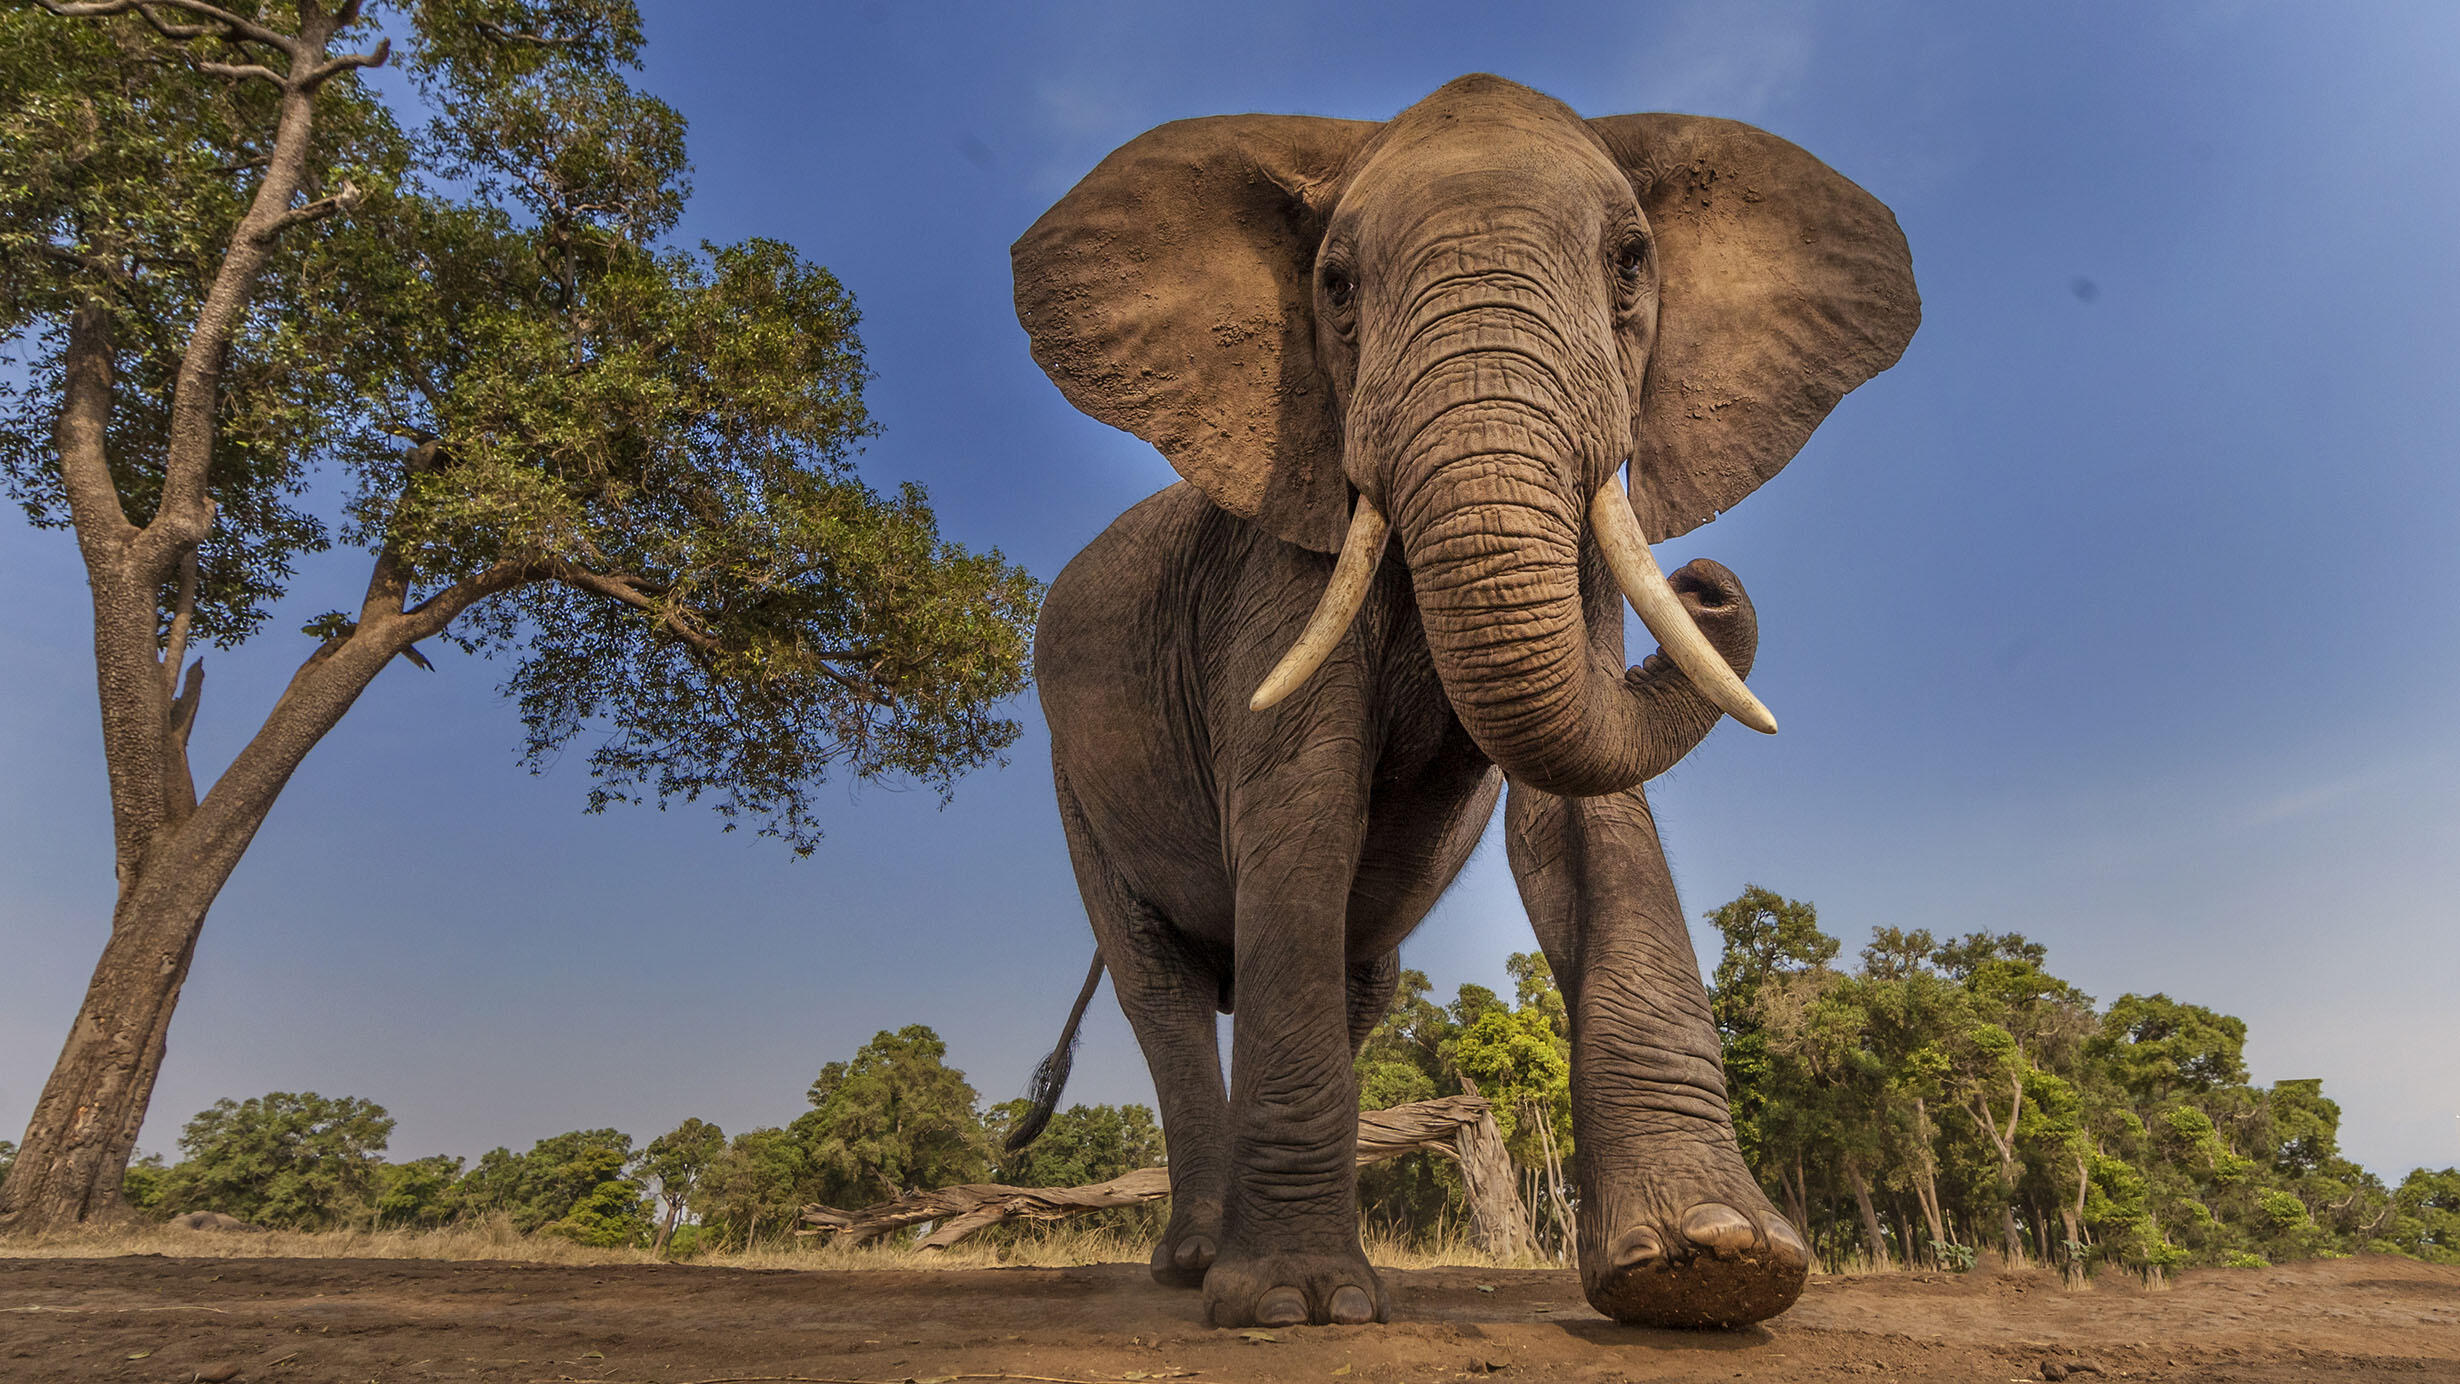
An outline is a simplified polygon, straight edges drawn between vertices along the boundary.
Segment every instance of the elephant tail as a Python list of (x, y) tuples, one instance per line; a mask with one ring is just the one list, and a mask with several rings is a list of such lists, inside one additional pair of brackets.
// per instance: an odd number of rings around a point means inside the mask
[(1040, 1135), (1055, 1111), (1069, 1076), (1081, 1020), (1102, 979), (1104, 965), (1098, 948), (1082, 987), (1068, 1015), (1056, 1047), (1039, 1063), (1030, 1081), (1028, 1092), (1029, 1108), (1006, 1136), (1005, 1149), (1010, 1152), (1021, 1150)]

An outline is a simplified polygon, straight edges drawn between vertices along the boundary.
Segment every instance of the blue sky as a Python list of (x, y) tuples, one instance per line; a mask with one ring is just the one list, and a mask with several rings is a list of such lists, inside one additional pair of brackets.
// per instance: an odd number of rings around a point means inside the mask
[[(1687, 908), (1695, 917), (1753, 882), (1811, 901), (1851, 951), (1874, 925), (2022, 931), (2049, 945), (2052, 968), (2101, 998), (2157, 989), (2247, 1018), (2256, 1079), (2320, 1076), (2344, 1108), (2344, 1147), (2381, 1173), (2460, 1161), (2460, 737), (2450, 717), (2460, 673), (2460, 83), (2460, 10), (2448, 6), (2118, 5), (702, 5), (648, 1), (647, 84), (691, 119), (696, 189), (687, 238), (781, 237), (838, 271), (864, 306), (881, 436), (866, 472), (928, 485), (949, 534), (1051, 574), (1119, 512), (1171, 478), (1150, 448), (1075, 414), (1032, 366), (1010, 308), (1006, 245), (1109, 149), (1166, 119), (1249, 109), (1383, 119), (1463, 71), (1498, 71), (1597, 115), (1664, 108), (1744, 118), (1801, 143), (1893, 206), (1912, 244), (1927, 316), (1903, 363), (1847, 400), (1785, 475), (1660, 557), (1718, 556), (1744, 577), (1764, 618), (1756, 687), (1786, 725), (1775, 740), (1727, 727), (1652, 790)], [(439, 653), (437, 673), (391, 669), (301, 771), (208, 921), (142, 1146), (167, 1150), (185, 1117), (221, 1096), (304, 1089), (374, 1098), (397, 1115), (396, 1154), (468, 1153), (610, 1122), (644, 1139), (694, 1114), (736, 1129), (791, 1119), (814, 1072), (886, 1026), (931, 1023), (988, 1099), (1014, 1094), (1055, 1030), (1090, 950), (1050, 799), (1046, 739), (1030, 696), (1011, 765), (967, 779), (946, 811), (926, 792), (838, 790), (829, 842), (801, 864), (689, 807), (582, 816), (583, 767), (522, 774), (499, 666)], [(112, 876), (82, 579), (66, 537), (0, 522), (0, 841), (0, 1136), (21, 1130), (103, 939)], [(1403, 954), (1447, 991), (1532, 946), (1499, 850), (1486, 850)], [(308, 648), (279, 633), (216, 657), (196, 744), (201, 770), (219, 768)], [(1135, 1045), (1107, 997), (1092, 1011), (1072, 1097), (1150, 1099)], [(309, 563), (278, 631), (360, 589), (363, 556)]]

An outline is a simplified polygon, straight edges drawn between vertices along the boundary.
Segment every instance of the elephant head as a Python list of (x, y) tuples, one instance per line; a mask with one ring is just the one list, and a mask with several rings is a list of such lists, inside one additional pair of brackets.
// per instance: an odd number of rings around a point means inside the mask
[(1636, 783), (1647, 738), (1642, 704), (1613, 665), (1591, 655), (1601, 605), (1583, 600), (1583, 545), (1600, 553), (1654, 635), (1703, 693), (1743, 721), (1773, 732), (1774, 723), (1690, 621), (1647, 551), (1727, 509), (1786, 464), (1837, 399), (1899, 358), (1920, 317), (1907, 248), (1890, 212), (1867, 193), (1792, 144), (1733, 121), (1660, 113), (1583, 120), (1559, 102), (1495, 76), (1458, 79), (1385, 124), (1291, 116), (1222, 116), (1164, 124), (1113, 153), (1014, 245), (1017, 306), (1036, 359), (1079, 409), (1147, 440), (1212, 501), (1289, 542), (1342, 555), (1316, 621), (1256, 698), (1266, 705), (1302, 680), (1341, 637), (1395, 531), (1439, 675), (1462, 725), (1507, 773), (1543, 791), (1587, 796)]

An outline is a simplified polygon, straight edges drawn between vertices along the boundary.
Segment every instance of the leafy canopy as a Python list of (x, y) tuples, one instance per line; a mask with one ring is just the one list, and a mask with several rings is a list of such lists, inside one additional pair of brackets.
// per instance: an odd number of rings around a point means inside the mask
[(243, 1101), (221, 1100), (187, 1122), (178, 1142), (186, 1157), (169, 1171), (157, 1196), (165, 1211), (214, 1210), (268, 1227), (315, 1230), (338, 1227), (362, 1211), (377, 1187), (381, 1158), (395, 1123), (382, 1107), (358, 1098), (277, 1092)]
[[(303, 556), (348, 541), (377, 555), (370, 602), (389, 584), (409, 610), (449, 592), (477, 600), (445, 637), (507, 659), (533, 767), (588, 737), (592, 806), (710, 796), (719, 814), (808, 851), (820, 836), (809, 794), (833, 772), (921, 781), (946, 795), (956, 776), (1001, 756), (1018, 728), (991, 708), (1023, 689), (1036, 582), (1000, 557), (943, 542), (921, 490), (867, 485), (854, 457), (876, 428), (861, 398), (867, 371), (853, 298), (832, 274), (775, 240), (684, 247), (668, 240), (689, 196), (683, 117), (629, 82), (642, 37), (630, 0), (429, 0), (356, 14), (343, 39), (396, 42), (410, 89), (400, 109), (352, 71), (317, 88), (304, 203), (282, 230), (229, 347), (214, 405), (213, 526), (199, 553), (193, 636), (227, 648), (258, 634)], [(142, 525), (161, 497), (174, 382), (227, 247), (272, 152), (282, 96), (275, 83), (202, 71), (196, 60), (256, 62), (258, 45), (165, 38), (135, 13), (75, 22), (16, 6), (0, 15), (0, 408), (0, 480), (38, 526), (70, 521), (54, 440), (69, 313), (104, 303), (113, 324), (109, 455), (122, 509)], [(327, 649), (358, 631), (356, 610), (334, 609), (303, 627)], [(276, 29), (298, 21), (295, 6), (273, 0), (237, 8)]]

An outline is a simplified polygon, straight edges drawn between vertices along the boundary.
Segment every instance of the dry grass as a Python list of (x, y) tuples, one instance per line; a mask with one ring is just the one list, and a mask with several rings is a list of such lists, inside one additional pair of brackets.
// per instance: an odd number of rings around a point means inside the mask
[[(29, 1239), (0, 1239), (0, 1258), (88, 1258), (145, 1255), (221, 1258), (320, 1258), (518, 1261), (562, 1265), (657, 1265), (672, 1262), (646, 1250), (589, 1247), (549, 1236), (523, 1235), (501, 1216), (438, 1230), (371, 1230), (232, 1232), (194, 1231), (155, 1223), (83, 1230)], [(919, 1251), (902, 1242), (859, 1246), (783, 1237), (744, 1249), (703, 1253), (688, 1261), (695, 1265), (743, 1269), (959, 1271), (999, 1267), (1064, 1267), (1103, 1263), (1145, 1263), (1152, 1247), (1144, 1233), (1060, 1224), (1028, 1227), (1010, 1237), (977, 1237), (946, 1250)], [(1476, 1249), (1456, 1232), (1427, 1243), (1409, 1244), (1370, 1227), (1365, 1239), (1368, 1256), (1378, 1266), (1406, 1269), (1437, 1267), (1542, 1268), (1555, 1265), (1535, 1258), (1507, 1263)]]

